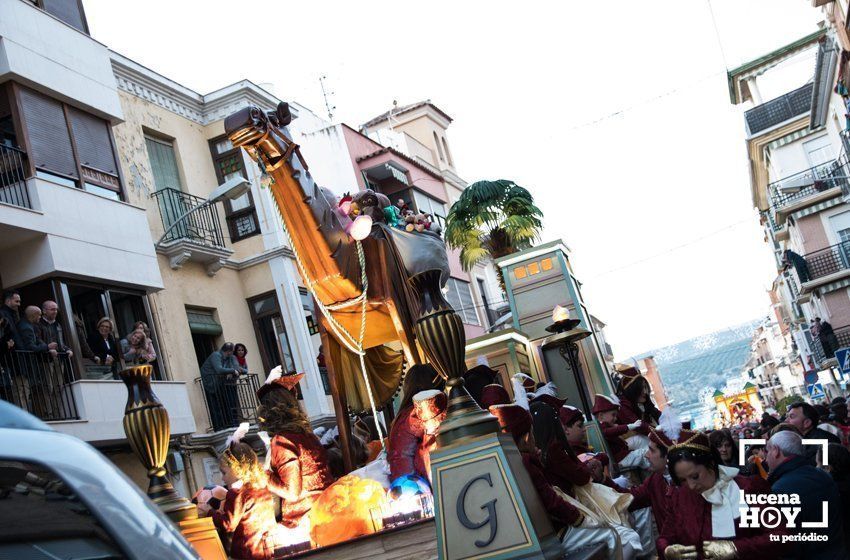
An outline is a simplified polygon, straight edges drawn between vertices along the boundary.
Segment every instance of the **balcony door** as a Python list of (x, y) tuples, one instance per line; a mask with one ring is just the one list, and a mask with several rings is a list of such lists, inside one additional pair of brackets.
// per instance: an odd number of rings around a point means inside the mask
[(850, 268), (850, 210), (830, 217), (829, 221), (838, 249), (837, 253), (840, 260), (840, 266), (839, 270), (845, 270)]
[[(154, 180), (156, 195), (164, 225), (167, 230), (176, 220), (190, 209), (186, 198), (181, 195), (182, 189), (174, 146), (171, 141), (146, 135), (145, 140), (150, 165)], [(179, 225), (177, 227), (176, 238), (182, 238), (187, 237), (186, 225)]]

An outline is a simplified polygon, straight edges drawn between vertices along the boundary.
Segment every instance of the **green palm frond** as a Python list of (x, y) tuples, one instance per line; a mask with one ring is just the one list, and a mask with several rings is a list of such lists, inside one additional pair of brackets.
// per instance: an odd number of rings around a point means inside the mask
[(542, 212), (535, 204), (530, 192), (509, 180), (501, 179), (492, 181), (478, 181), (468, 186), (450, 210), (446, 220), (445, 240), (450, 247), (460, 249), (462, 265), (466, 271), (487, 258), (496, 258), (529, 247), (539, 236), (542, 225)]

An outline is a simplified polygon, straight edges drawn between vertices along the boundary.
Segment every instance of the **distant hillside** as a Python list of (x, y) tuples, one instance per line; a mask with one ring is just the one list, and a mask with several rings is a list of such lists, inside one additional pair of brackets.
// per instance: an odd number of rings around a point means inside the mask
[(755, 328), (761, 323), (759, 319), (638, 355), (634, 358), (654, 356), (669, 399), (673, 400), (681, 415), (689, 415), (695, 418), (699, 417), (701, 408), (700, 393), (707, 388), (722, 388), (730, 378), (738, 377), (749, 356), (751, 338)]

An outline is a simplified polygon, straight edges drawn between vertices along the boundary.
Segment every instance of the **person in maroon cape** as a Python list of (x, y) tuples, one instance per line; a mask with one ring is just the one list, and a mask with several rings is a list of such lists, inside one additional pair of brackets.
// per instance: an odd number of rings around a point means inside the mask
[[(520, 452), (523, 464), (539, 497), (546, 512), (557, 529), (563, 551), (568, 552), (597, 544), (603, 544), (607, 549), (607, 554), (613, 559), (620, 541), (614, 528), (599, 526), (595, 521), (588, 518), (564, 496), (564, 491), (559, 492), (547, 479), (540, 452), (536, 446), (533, 431), (533, 422), (531, 414), (521, 406), (511, 403), (490, 406), (489, 410), (498, 420), (502, 431), (512, 436)], [(629, 559), (634, 558), (634, 551), (623, 549), (623, 557)]]
[(739, 527), (741, 494), (769, 494), (771, 489), (761, 477), (747, 477), (739, 475), (737, 469), (723, 466), (716, 452), (711, 449), (707, 436), (699, 432), (682, 430), (676, 443), (668, 447), (668, 470), (677, 489), (668, 500), (661, 535), (657, 542), (658, 555), (666, 560), (700, 559), (713, 560), (773, 560), (781, 556), (786, 547), (779, 541), (771, 541), (770, 536), (778, 530)]
[(642, 425), (635, 432), (647, 436), (649, 427), (657, 425), (660, 417), (660, 412), (650, 398), (651, 389), (645, 377), (635, 367), (629, 367), (619, 372), (621, 376), (618, 386), (617, 395), (620, 401), (620, 409), (618, 413), (619, 421), (624, 424), (631, 424), (638, 421), (642, 421)]
[(502, 385), (496, 384), (489, 384), (482, 389), (480, 406), (485, 410), (487, 410), (492, 406), (498, 404), (506, 404), (512, 401), (506, 389)]
[(334, 481), (325, 449), (313, 432), (307, 416), (301, 409), (293, 391), (295, 386), (304, 374), (293, 373), (282, 374), (279, 366), (270, 373), (266, 383), (256, 393), (261, 404), (258, 410), (260, 427), (270, 435), (270, 459), (269, 489), (281, 498), (281, 524), (291, 529), (301, 526), (317, 496)]
[(540, 453), (540, 461), (544, 468), (544, 473), (548, 482), (553, 486), (557, 486), (564, 492), (575, 497), (573, 486), (583, 486), (591, 482), (592, 476), (588, 467), (579, 460), (569, 444), (558, 417), (557, 409), (546, 403), (546, 399), (535, 399), (530, 406), (530, 411), (533, 421), (533, 431), (535, 443)]
[[(650, 428), (649, 437), (650, 442), (646, 457), (649, 462), (651, 475), (639, 485), (631, 487), (627, 491), (635, 498), (628, 509), (634, 514), (636, 527), (645, 522), (648, 526), (650, 521), (646, 516), (650, 511), (660, 534), (667, 520), (667, 512), (673, 492), (677, 490), (667, 470), (667, 457), (668, 449), (672, 442), (665, 433)], [(651, 531), (638, 531), (641, 536), (644, 550), (652, 550), (657, 535), (653, 536)]]
[[(237, 436), (227, 447), (221, 457), (220, 464), (224, 481), (229, 485), (225, 499), (220, 509), (210, 512), (216, 528), (233, 535), (230, 540), (229, 557), (240, 560), (267, 560), (273, 558), (275, 547), (274, 536), (277, 525), (275, 518), (275, 499), (267, 487), (267, 477), (262, 464), (253, 450), (248, 444), (240, 442)], [(199, 509), (209, 511), (209, 505), (203, 504)]]
[(645, 456), (648, 445), (643, 445), (644, 441), (634, 434), (649, 433), (641, 420), (626, 423), (619, 418), (621, 407), (619, 399), (596, 393), (592, 412), (598, 421), (599, 426), (614, 460), (621, 469), (635, 467), (648, 470), (649, 465)]

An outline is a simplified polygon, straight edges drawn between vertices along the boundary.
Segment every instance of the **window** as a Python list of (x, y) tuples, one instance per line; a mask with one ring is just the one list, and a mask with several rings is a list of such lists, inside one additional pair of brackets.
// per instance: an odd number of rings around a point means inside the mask
[(537, 262), (533, 262), (529, 264), (527, 268), (530, 275), (535, 275), (540, 273), (540, 267), (538, 263)]
[(517, 280), (526, 278), (527, 274), (526, 268), (523, 266), (517, 266), (514, 270), (514, 275)]
[(498, 318), (495, 313), (490, 307), (489, 300), (487, 295), (486, 284), (484, 278), (476, 277), (478, 288), (482, 301), (486, 316), (490, 325), (492, 325)]
[(471, 291), (471, 287), (469, 283), (454, 278), (450, 278), (446, 286), (447, 290), (446, 299), (461, 318), (464, 323), (472, 325), (480, 325)]
[(29, 156), (36, 170), (36, 174), (70, 186), (81, 187), (86, 191), (116, 199), (121, 199), (121, 188), (117, 163), (109, 122), (26, 88), (18, 87), (17, 91), (22, 110), (23, 128), (28, 137), (31, 152)]
[(552, 262), (551, 258), (546, 258), (539, 262), (543, 271), (547, 271), (552, 269)]
[(84, 11), (80, 0), (33, 0), (33, 3), (45, 11), (58, 19), (84, 33), (89, 33)]
[(306, 318), (306, 322), (308, 329), (310, 335), (314, 335), (319, 333), (319, 328), (314, 318), (315, 312), (313, 304), (314, 302), (312, 296), (305, 288), (299, 288), (299, 293), (304, 311), (307, 313)]
[[(0, 493), (3, 497), (4, 506), (0, 510), (0, 558), (123, 558), (124, 554), (95, 515), (68, 484), (48, 468), (34, 463), (12, 460), (0, 460)], [(104, 506), (104, 514), (111, 508)]]
[[(231, 240), (235, 242), (260, 233), (260, 229), (252, 193), (249, 191), (237, 199), (225, 201), (226, 218), (230, 234)], [(217, 179), (221, 184), (234, 177), (240, 176), (247, 178), (244, 166), (244, 161), (241, 149), (235, 148), (227, 137), (220, 137), (209, 142)]]
[(443, 150), (437, 135), (435, 131), (432, 131), (434, 141), (438, 151), (440, 161), (444, 161), (445, 160)]
[(419, 191), (414, 190), (413, 194), (416, 210), (421, 213), (430, 214), (439, 225), (444, 228), (445, 226), (445, 218), (446, 214), (445, 205), (441, 202)]
[(284, 371), (292, 371), (296, 369), (286, 329), (281, 316), (276, 293), (272, 292), (252, 299), (248, 302), (258, 340), (262, 359), (266, 372), (279, 365), (283, 365)]
[(449, 150), (445, 137), (441, 137), (443, 147), (447, 161), (450, 166), (453, 166), (453, 163)]

